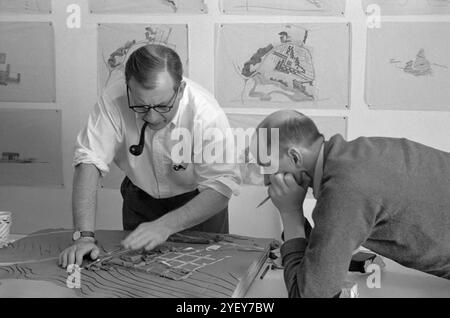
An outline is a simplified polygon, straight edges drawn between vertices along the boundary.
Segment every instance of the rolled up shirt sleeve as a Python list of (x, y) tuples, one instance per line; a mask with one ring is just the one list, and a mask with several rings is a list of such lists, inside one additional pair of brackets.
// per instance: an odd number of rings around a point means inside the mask
[(101, 96), (89, 116), (87, 123), (79, 133), (76, 140), (73, 164), (75, 166), (83, 163), (95, 165), (103, 177), (109, 172), (109, 166), (113, 160), (119, 146), (123, 140), (122, 133), (122, 125), (119, 112), (108, 98), (104, 95)]
[[(201, 143), (202, 147), (194, 150), (195, 172), (197, 174), (199, 191), (201, 192), (209, 188), (214, 190), (229, 198), (233, 195), (239, 195), (239, 190), (241, 182), (241, 177), (235, 154), (236, 152), (234, 138), (229, 125), (227, 117), (224, 113), (219, 113), (211, 120), (206, 121), (202, 120), (196, 120), (197, 124), (195, 129), (201, 129), (203, 138)], [(203, 160), (195, 160), (201, 156)]]

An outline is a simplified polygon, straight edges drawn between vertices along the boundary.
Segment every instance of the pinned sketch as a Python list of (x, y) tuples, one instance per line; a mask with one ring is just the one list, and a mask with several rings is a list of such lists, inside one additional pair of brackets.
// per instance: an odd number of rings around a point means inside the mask
[(16, 185), (35, 186), (52, 185), (59, 186), (63, 185), (62, 168), (61, 129), (61, 111), (57, 110), (36, 110), (14, 109), (0, 109), (0, 185)]
[(218, 38), (216, 45), (216, 81), (215, 86), (216, 96), (222, 107), (271, 108), (347, 108), (349, 104), (349, 86), (350, 24), (335, 23), (337, 24), (307, 24), (303, 25), (291, 24), (287, 25), (273, 24), (251, 24), (239, 25), (226, 24), (217, 26)]
[(40, 13), (47, 14), (51, 13), (51, 0), (0, 0), (0, 13), (15, 13), (36, 14)]
[(54, 35), (52, 25), (48, 23), (32, 22), (0, 22), (0, 102), (54, 102), (56, 93), (55, 88), (55, 68), (54, 45)]
[(368, 34), (366, 89), (366, 101), (370, 108), (427, 110), (450, 110), (450, 41), (450, 23), (402, 23), (384, 22), (382, 29), (369, 29)]
[(142, 45), (155, 43), (165, 45), (175, 50), (180, 56), (184, 69), (184, 74), (188, 75), (188, 32), (187, 25), (180, 24), (176, 25), (172, 25), (112, 24), (100, 24), (98, 27), (98, 40), (99, 44), (98, 51), (98, 86), (99, 92), (107, 85), (116, 72), (123, 72), (125, 68), (125, 60), (131, 50)]
[[(337, 134), (342, 135), (345, 139), (347, 136), (347, 118), (343, 117), (320, 117), (311, 117), (317, 126), (320, 132), (328, 139)], [(260, 172), (259, 166), (257, 165), (255, 161), (250, 158), (248, 153), (239, 153), (240, 170), (244, 186), (245, 185), (264, 185), (263, 176)], [(247, 136), (251, 136), (251, 132), (262, 122), (266, 115), (234, 114), (227, 114), (231, 128), (236, 129), (242, 129), (243, 132), (247, 133)], [(235, 144), (239, 144), (237, 138), (245, 138), (244, 133), (239, 134), (235, 134)], [(248, 141), (242, 140), (241, 143), (250, 142), (249, 137)]]
[[(233, 235), (198, 232), (188, 232), (178, 233), (170, 237), (169, 240), (151, 251), (138, 250), (133, 252), (121, 250), (120, 242), (129, 234), (124, 231), (114, 231), (98, 230), (96, 236), (101, 253), (99, 261), (93, 264), (85, 261), (81, 270), (80, 288), (70, 289), (76, 297), (152, 297), (183, 297), (187, 298), (208, 297), (243, 297), (268, 257), (270, 250), (279, 247), (279, 243), (271, 239), (256, 238)], [(63, 249), (71, 244), (71, 230), (52, 230), (33, 234), (0, 250), (0, 279), (14, 279), (47, 281), (66, 288), (69, 274), (58, 265), (58, 255)], [(208, 248), (212, 246), (219, 247), (213, 250)]]
[(266, 14), (289, 15), (344, 15), (345, 11), (345, 0), (298, 0), (294, 1), (290, 0), (221, 0), (220, 3), (221, 12), (225, 14)]
[(204, 0), (89, 0), (89, 6), (91, 13), (98, 14), (164, 14), (173, 13), (171, 14), (180, 13), (197, 13), (199, 14), (208, 12), (207, 7)]
[(370, 12), (371, 6), (375, 5), (379, 6), (380, 11), (382, 15), (407, 15), (446, 14), (450, 14), (450, 0), (363, 0), (363, 9), (366, 13)]

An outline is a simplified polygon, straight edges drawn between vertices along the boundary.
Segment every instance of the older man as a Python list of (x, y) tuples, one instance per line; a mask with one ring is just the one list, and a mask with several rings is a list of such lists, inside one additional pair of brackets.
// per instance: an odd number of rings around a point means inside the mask
[[(95, 243), (95, 220), (96, 194), (99, 178), (107, 173), (113, 160), (125, 173), (126, 177), (121, 186), (123, 201), (123, 229), (134, 231), (122, 242), (125, 248), (136, 249), (145, 248), (149, 250), (162, 243), (172, 234), (188, 228), (197, 230), (222, 233), (228, 233), (228, 201), (233, 192), (237, 191), (240, 178), (236, 165), (195, 160), (200, 150), (226, 144), (228, 148), (216, 147), (225, 151), (233, 151), (233, 140), (227, 140), (229, 125), (226, 116), (214, 98), (197, 84), (183, 76), (183, 68), (178, 54), (166, 46), (151, 44), (134, 49), (127, 60), (124, 74), (108, 85), (89, 117), (88, 122), (77, 138), (75, 157), (75, 171), (73, 192), (74, 244), (61, 253), (60, 262), (63, 267), (73, 263), (81, 264), (84, 255), (89, 254), (94, 259), (98, 256), (99, 250)], [(173, 139), (175, 129), (183, 129), (189, 133), (189, 140), (193, 145), (187, 157), (193, 159), (186, 162), (172, 157), (172, 149), (178, 141)], [(222, 133), (218, 136), (201, 138), (200, 148), (194, 144), (196, 136), (202, 136), (209, 127)]]

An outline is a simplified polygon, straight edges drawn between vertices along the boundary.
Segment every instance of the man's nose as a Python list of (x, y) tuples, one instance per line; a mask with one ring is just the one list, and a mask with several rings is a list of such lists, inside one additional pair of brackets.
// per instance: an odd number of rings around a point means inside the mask
[(149, 122), (153, 122), (156, 118), (155, 114), (156, 112), (152, 109), (151, 109), (145, 114), (144, 119), (145, 121)]

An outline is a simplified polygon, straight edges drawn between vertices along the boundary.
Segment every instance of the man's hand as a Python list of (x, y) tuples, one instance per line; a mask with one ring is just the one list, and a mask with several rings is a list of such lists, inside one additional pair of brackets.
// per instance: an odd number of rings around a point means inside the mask
[(172, 234), (170, 230), (166, 227), (155, 221), (151, 222), (142, 223), (130, 234), (122, 241), (122, 245), (127, 249), (131, 249), (135, 250), (143, 248), (148, 251), (153, 249), (166, 241), (168, 237)]
[(100, 251), (94, 241), (90, 239), (86, 239), (80, 238), (82, 239), (77, 240), (73, 245), (65, 249), (59, 256), (59, 265), (65, 268), (69, 265), (74, 264), (81, 266), (83, 261), (83, 257), (90, 253), (91, 260), (95, 260), (98, 258)]
[(274, 204), (277, 208), (279, 210), (283, 225), (284, 231), (284, 237), (285, 241), (295, 238), (304, 238), (306, 237), (304, 228), (305, 220), (302, 207), (307, 191), (309, 183), (308, 180), (301, 180), (302, 186), (297, 182), (292, 174), (284, 174), (282, 173), (273, 175), (269, 178), (271, 183), (268, 190), (270, 196)]
[(288, 173), (286, 174), (282, 173), (278, 173), (270, 176), (270, 185), (268, 189), (268, 193), (272, 201), (277, 208), (281, 214), (297, 212), (298, 214), (302, 209), (302, 205), (304, 201), (307, 191), (307, 183), (303, 186), (299, 185), (292, 174)]

